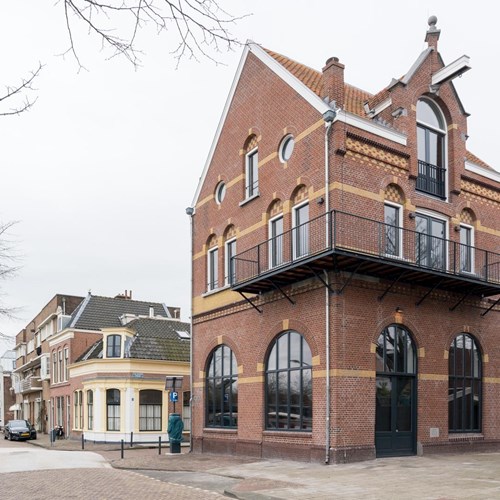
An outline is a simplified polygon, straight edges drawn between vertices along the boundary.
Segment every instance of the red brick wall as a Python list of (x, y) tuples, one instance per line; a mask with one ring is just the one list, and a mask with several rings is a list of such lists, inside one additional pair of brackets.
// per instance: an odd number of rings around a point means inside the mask
[[(251, 53), (239, 82), (196, 207), (193, 232), (194, 274), (193, 365), (194, 378), (193, 435), (195, 450), (320, 460), (326, 456), (325, 353), (325, 289), (316, 278), (285, 288), (294, 305), (277, 292), (268, 292), (257, 298), (261, 315), (234, 293), (233, 300), (206, 298), (206, 241), (212, 233), (219, 238), (219, 282), (223, 281), (223, 237), (227, 225), (236, 226), (238, 253), (268, 239), (266, 212), (275, 198), (289, 203), (298, 184), (307, 186), (310, 202), (310, 219), (324, 212), (324, 205), (316, 204), (324, 184), (324, 126), (314, 127), (322, 117)], [(500, 427), (496, 418), (500, 396), (500, 352), (496, 340), (498, 333), (498, 309), (481, 316), (490, 302), (471, 296), (450, 312), (462, 295), (434, 290), (420, 306), (416, 305), (428, 290), (410, 284), (396, 284), (382, 300), (378, 300), (390, 284), (375, 278), (355, 278), (343, 292), (330, 296), (330, 344), (331, 368), (330, 461), (346, 461), (374, 457), (375, 405), (375, 354), (372, 347), (383, 328), (397, 321), (410, 331), (418, 352), (417, 438), (420, 451), (459, 449), (464, 443), (448, 436), (448, 361), (446, 353), (454, 336), (467, 331), (477, 339), (483, 355), (483, 430), (480, 436), (466, 438), (482, 447), (500, 446)], [(442, 66), (435, 52), (422, 65), (407, 86), (396, 86), (391, 95), (393, 103), (380, 117), (408, 137), (407, 147), (338, 122), (332, 126), (330, 149), (330, 207), (382, 221), (384, 192), (388, 184), (397, 183), (404, 195), (404, 229), (415, 229), (415, 222), (408, 215), (416, 209), (433, 210), (449, 219), (449, 238), (459, 242), (459, 233), (453, 230), (466, 206), (475, 213), (475, 246), (497, 251), (500, 239), (500, 185), (464, 170), (466, 119), (450, 83), (443, 85), (435, 98), (444, 113), (449, 128), (448, 141), (449, 198), (446, 202), (415, 192), (417, 168), (415, 108), (418, 99), (429, 91), (429, 75)], [(317, 361), (313, 370), (313, 429), (311, 433), (273, 432), (264, 430), (264, 366), (270, 342), (288, 327), (304, 335)], [(239, 370), (237, 430), (205, 429), (204, 371), (211, 351), (222, 342), (236, 354)], [(244, 193), (244, 157), (239, 153), (251, 132), (258, 136), (260, 197), (240, 206)], [(281, 138), (289, 132), (302, 139), (296, 143), (294, 153), (286, 168), (275, 155)], [(232, 181), (220, 207), (211, 197), (219, 180)], [(348, 273), (328, 273), (334, 289), (340, 289), (349, 277)], [(408, 113), (396, 119), (390, 113), (403, 106)], [(291, 213), (285, 213), (285, 231), (291, 227)], [(354, 243), (362, 235), (347, 227)], [(439, 428), (439, 438), (430, 438), (430, 428)], [(465, 180), (477, 183), (462, 191)], [(215, 305), (210, 311), (204, 306), (210, 299)], [(386, 153), (393, 155), (390, 159), (381, 157)], [(486, 184), (489, 194), (481, 190)], [(404, 312), (395, 314), (397, 306)]]

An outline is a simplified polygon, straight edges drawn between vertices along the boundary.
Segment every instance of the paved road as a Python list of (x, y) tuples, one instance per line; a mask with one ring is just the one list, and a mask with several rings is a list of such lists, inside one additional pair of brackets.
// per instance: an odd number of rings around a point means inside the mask
[(33, 500), (66, 499), (94, 499), (119, 500), (156, 499), (203, 500), (225, 498), (214, 491), (209, 491), (186, 485), (175, 484), (162, 477), (162, 481), (131, 471), (113, 469), (101, 455), (92, 452), (59, 451), (37, 448), (23, 442), (7, 442), (0, 438), (0, 499), (5, 500), (17, 500), (22, 498)]

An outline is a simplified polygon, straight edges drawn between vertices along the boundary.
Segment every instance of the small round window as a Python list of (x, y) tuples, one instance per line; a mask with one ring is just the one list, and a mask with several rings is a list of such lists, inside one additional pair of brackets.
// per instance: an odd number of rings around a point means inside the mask
[(280, 161), (284, 163), (288, 161), (292, 155), (294, 148), (295, 141), (292, 135), (288, 135), (283, 138), (280, 144), (279, 151)]
[(215, 192), (215, 197), (216, 203), (220, 205), (224, 199), (226, 194), (226, 186), (224, 182), (220, 182), (217, 186)]

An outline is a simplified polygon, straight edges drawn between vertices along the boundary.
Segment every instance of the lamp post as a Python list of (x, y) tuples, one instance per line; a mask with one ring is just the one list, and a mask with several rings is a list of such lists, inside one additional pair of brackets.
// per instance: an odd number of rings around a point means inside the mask
[(175, 412), (175, 405), (178, 400), (178, 394), (176, 391), (176, 384), (179, 384), (180, 388), (182, 386), (183, 376), (167, 376), (166, 379), (165, 390), (169, 390), (169, 398), (170, 402), (173, 402), (174, 408), (174, 412), (169, 416), (168, 429), (170, 448), (170, 453), (180, 453), (180, 444), (183, 438), (182, 436), (183, 426), (181, 416)]

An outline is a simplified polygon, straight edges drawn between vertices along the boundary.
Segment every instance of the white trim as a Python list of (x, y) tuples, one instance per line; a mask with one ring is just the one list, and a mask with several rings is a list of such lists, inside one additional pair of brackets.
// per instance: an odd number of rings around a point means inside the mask
[(500, 172), (488, 170), (481, 166), (471, 162), (469, 160), (465, 160), (465, 169), (478, 175), (485, 177), (489, 179), (500, 183)]
[(217, 205), (221, 205), (226, 195), (227, 187), (224, 181), (221, 181), (216, 185), (214, 197), (217, 204)]
[[(218, 258), (219, 260), (218, 251), (218, 246), (215, 246), (207, 251), (207, 272), (206, 291), (209, 292), (219, 289), (219, 281), (218, 277), (219, 273)], [(215, 253), (217, 251), (217, 259), (216, 257), (217, 266), (215, 278), (215, 283), (217, 285), (212, 287), (211, 278), (212, 265), (211, 264), (211, 254)]]
[[(292, 207), (292, 229), (291, 233), (292, 241), (292, 259), (294, 260), (299, 259), (308, 255), (309, 253), (309, 229), (307, 234), (308, 238), (307, 243), (307, 250), (304, 254), (298, 255), (297, 252), (297, 245), (295, 241), (295, 230), (297, 227), (297, 211), (301, 208), (309, 204), (309, 200), (305, 200), (297, 204)], [(310, 221), (310, 214), (308, 214), (308, 219), (307, 223), (311, 222)], [(305, 224), (307, 222), (303, 222), (299, 225)]]
[(425, 60), (430, 53), (434, 50), (432, 47), (429, 47), (420, 54), (416, 60), (402, 79), (401, 82), (402, 84), (407, 85), (413, 76), (421, 65)]
[(470, 59), (467, 55), (463, 55), (456, 60), (440, 69), (432, 75), (431, 85), (440, 85), (457, 77), (461, 75), (465, 72), (471, 69), (470, 63)]
[[(279, 144), (278, 150), (278, 154), (280, 162), (283, 163), (287, 163), (287, 162), (291, 157), (293, 155), (293, 151), (295, 146), (295, 140), (293, 135), (291, 134), (286, 134), (281, 140)], [(290, 153), (290, 157), (287, 159), (285, 159), (283, 154), (285, 145), (291, 140), (293, 143), (292, 148), (292, 152)]]
[[(62, 333), (58, 335), (49, 340), (49, 347), (51, 347), (55, 346), (60, 343), (74, 338), (74, 331), (68, 331), (63, 334)], [(97, 332), (92, 332), (95, 333)]]
[[(445, 246), (444, 250), (445, 256), (445, 270), (449, 270), (449, 243), (450, 239), (449, 234), (449, 229), (450, 221), (448, 217), (439, 213), (430, 210), (418, 208), (415, 210), (415, 214), (433, 218), (437, 220), (442, 220), (445, 224), (445, 237), (444, 235), (445, 242)], [(418, 233), (417, 229), (415, 224), (415, 232)], [(436, 237), (431, 234), (430, 236)]]
[(393, 98), (389, 97), (371, 109), (370, 108), (367, 114), (371, 119), (380, 113), (388, 107), (392, 105), (392, 99)]
[[(461, 269), (461, 254), (459, 257), (459, 272), (465, 274), (470, 274), (475, 275), (475, 230), (474, 226), (461, 222), (459, 225), (460, 229), (462, 228), (470, 230), (471, 241), (470, 242), (471, 271), (465, 271)], [(459, 245), (460, 243), (459, 249), (461, 249), (460, 233), (459, 235)]]
[[(258, 146), (249, 151), (245, 155), (245, 201), (256, 196), (259, 195), (259, 161)], [(250, 173), (252, 173), (252, 183), (249, 182), (250, 178)], [(252, 158), (252, 162), (250, 162), (250, 158)]]
[(283, 231), (281, 234), (282, 238), (284, 235), (284, 217), (283, 213), (281, 213), (269, 219), (268, 224), (268, 268), (271, 269), (276, 268), (283, 264), (284, 262), (283, 249), (283, 245), (282, 247), (281, 262), (273, 267), (272, 262), (273, 260), (272, 257), (274, 247), (274, 243), (271, 229), (274, 222), (282, 218), (283, 224)]
[(344, 110), (338, 110), (334, 122), (339, 121), (381, 137), (405, 146), (407, 145), (407, 136), (399, 132), (383, 126), (375, 122), (364, 119), (359, 116)]
[[(399, 246), (397, 255), (385, 254), (387, 256), (391, 258), (395, 258), (402, 259), (404, 258), (403, 247), (403, 205), (393, 202), (384, 199), (384, 209), (386, 205), (399, 209), (398, 210), (398, 224), (397, 228), (398, 232)], [(385, 212), (384, 214), (384, 224), (385, 222)]]
[(224, 282), (225, 286), (230, 286), (229, 278), (230, 270), (230, 262), (228, 256), (228, 248), (230, 244), (235, 243), (234, 248), (235, 251), (233, 256), (236, 255), (236, 237), (233, 237), (225, 242), (224, 247)]

